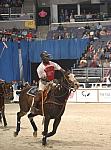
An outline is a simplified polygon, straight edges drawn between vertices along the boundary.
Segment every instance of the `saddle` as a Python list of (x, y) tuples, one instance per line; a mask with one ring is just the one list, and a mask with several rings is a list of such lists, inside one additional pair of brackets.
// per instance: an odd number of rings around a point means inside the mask
[(42, 94), (42, 91), (40, 92), (39, 101), (44, 103), (47, 99), (48, 94), (50, 91), (52, 87), (48, 86), (43, 92)]
[[(27, 93), (29, 95), (36, 98), (37, 94), (39, 95), (38, 92), (39, 92), (37, 86), (32, 86), (34, 87), (31, 87)], [(44, 99), (45, 101), (50, 90), (48, 86), (44, 91), (43, 93), (43, 101)], [(42, 96), (42, 95), (40, 96), (39, 97), (40, 101), (42, 98), (41, 96)]]

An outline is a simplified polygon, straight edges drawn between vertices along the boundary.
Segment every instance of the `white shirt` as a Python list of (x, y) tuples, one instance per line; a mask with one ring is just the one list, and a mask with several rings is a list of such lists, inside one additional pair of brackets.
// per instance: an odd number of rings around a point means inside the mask
[[(42, 63), (44, 62), (41, 62), (37, 69), (37, 73), (39, 78), (47, 77), (46, 76), (45, 68), (46, 66)], [(54, 66), (54, 70), (60, 70), (61, 68), (57, 63), (50, 61), (49, 60), (49, 64)]]

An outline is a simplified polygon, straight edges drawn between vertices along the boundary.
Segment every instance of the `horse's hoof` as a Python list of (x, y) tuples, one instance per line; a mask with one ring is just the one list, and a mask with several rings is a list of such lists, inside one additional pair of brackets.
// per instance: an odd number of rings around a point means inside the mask
[(7, 127), (7, 124), (4, 124), (4, 127)]
[(7, 125), (4, 125), (4, 127), (7, 127)]
[(37, 131), (34, 131), (33, 133), (33, 137), (37, 137)]
[(14, 137), (17, 137), (18, 133), (16, 132), (14, 132)]
[(45, 146), (46, 146), (47, 142), (46, 144), (46, 137), (43, 137), (42, 141), (42, 145)]

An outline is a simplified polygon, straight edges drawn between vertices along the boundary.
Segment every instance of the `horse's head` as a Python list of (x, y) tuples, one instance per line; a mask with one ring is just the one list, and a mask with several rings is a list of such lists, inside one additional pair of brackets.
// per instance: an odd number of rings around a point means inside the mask
[(77, 90), (79, 87), (79, 83), (75, 77), (76, 76), (72, 73), (68, 71), (68, 73), (67, 71), (64, 75), (64, 79), (65, 78), (67, 82), (70, 87), (71, 88), (75, 90)]
[(4, 86), (4, 92), (5, 98), (11, 99), (13, 96), (12, 97), (13, 93), (12, 84), (10, 83), (6, 83), (5, 81)]

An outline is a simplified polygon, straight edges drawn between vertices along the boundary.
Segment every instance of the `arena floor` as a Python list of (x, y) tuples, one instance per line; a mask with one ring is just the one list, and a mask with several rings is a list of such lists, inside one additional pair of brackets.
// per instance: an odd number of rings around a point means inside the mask
[[(42, 117), (40, 116), (35, 117), (36, 124), (37, 122), (38, 124), (38, 137), (34, 138), (32, 135), (33, 130), (32, 129), (28, 119), (27, 116), (23, 117), (21, 121), (21, 130), (18, 136), (16, 137), (13, 136), (16, 126), (16, 113), (19, 109), (19, 108), (18, 104), (6, 104), (6, 115), (8, 124), (7, 128), (4, 128), (1, 124), (0, 127), (0, 150), (39, 150), (43, 149), (50, 150), (59, 150), (57, 149), (64, 150), (111, 150), (111, 104), (96, 104), (86, 103), (82, 104), (68, 103), (66, 107), (66, 109), (61, 122), (58, 128), (56, 135), (53, 136), (48, 139), (48, 143), (46, 147), (43, 147), (41, 143), (42, 136), (41, 134), (43, 126), (42, 123)], [(52, 120), (49, 127), (49, 131), (51, 129), (52, 125)]]

